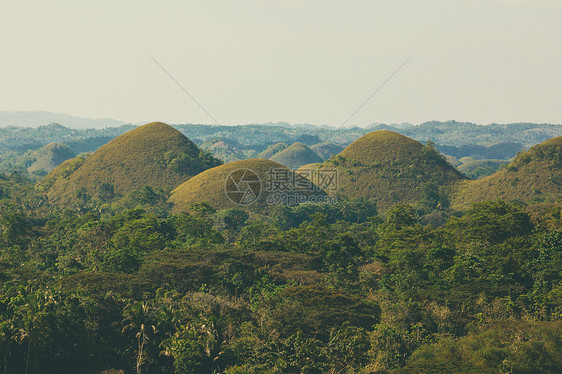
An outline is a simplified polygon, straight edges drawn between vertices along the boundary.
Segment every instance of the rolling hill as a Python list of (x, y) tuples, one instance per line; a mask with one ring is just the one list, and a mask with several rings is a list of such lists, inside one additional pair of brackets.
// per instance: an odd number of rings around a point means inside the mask
[(411, 203), (415, 205), (421, 204), (434, 208), (448, 205), (448, 193), (451, 186), (465, 178), (453, 167), (432, 146), (425, 146), (412, 139), (392, 131), (384, 130), (371, 132), (352, 143), (338, 155), (325, 162), (320, 166), (320, 170), (333, 169), (338, 171), (339, 183), (337, 193), (349, 198), (371, 198), (376, 199), (379, 210), (384, 211), (397, 203)]
[(270, 158), (271, 160), (279, 163), (286, 166), (291, 169), (295, 170), (304, 165), (315, 163), (322, 162), (321, 158), (305, 144), (298, 142), (293, 144), (289, 147)]
[(556, 137), (534, 146), (527, 151), (521, 153), (506, 167), (487, 177), (474, 181), (466, 181), (460, 184), (453, 198), (453, 207), (459, 209), (466, 208), (471, 203), (480, 202), (486, 200), (500, 199), (508, 201), (518, 200), (527, 203), (554, 202), (562, 198), (562, 137)]
[(38, 150), (32, 153), (31, 157), (32, 157), (36, 160), (26, 169), (30, 172), (41, 170), (50, 171), (65, 161), (72, 158), (76, 157), (76, 155), (68, 145), (57, 143), (49, 143)]
[(109, 197), (123, 195), (147, 185), (155, 188), (172, 189), (193, 176), (209, 168), (220, 165), (220, 161), (198, 149), (196, 145), (181, 133), (173, 128), (163, 123), (155, 122), (141, 126), (114, 139), (100, 148), (84, 160), (82, 164), (68, 175), (67, 165), (62, 165), (60, 169), (56, 169), (44, 178), (48, 181), (54, 181), (48, 192), (49, 199), (56, 202), (68, 203), (74, 200), (77, 193), (84, 194), (97, 198), (109, 195)]
[(288, 144), (284, 143), (277, 143), (269, 146), (262, 152), (258, 155), (258, 158), (270, 159), (277, 154), (282, 151), (288, 148), (289, 146)]
[(310, 146), (310, 147), (322, 160), (326, 160), (328, 159), (333, 155), (335, 155), (341, 152), (344, 148), (343, 146), (335, 144), (328, 142), (323, 142)]
[[(293, 178), (293, 173), (286, 167), (271, 160), (259, 159), (249, 159), (229, 163), (210, 169), (190, 179), (172, 191), (169, 201), (174, 204), (174, 211), (189, 211), (193, 203), (207, 202), (218, 210), (230, 208), (234, 208), (257, 212), (267, 211), (270, 206), (281, 202), (271, 200), (273, 194), (280, 191), (275, 188), (270, 188)], [(308, 189), (313, 187), (311, 183), (304, 180)], [(277, 170), (280, 174), (269, 174), (270, 170)], [(309, 191), (299, 192), (304, 195), (310, 195)], [(313, 194), (326, 195), (321, 191), (317, 191)]]
[(457, 166), (457, 170), (472, 179), (478, 179), (492, 174), (496, 172), (503, 165), (509, 163), (509, 160), (495, 160), (485, 159), (483, 160), (475, 160), (464, 163)]

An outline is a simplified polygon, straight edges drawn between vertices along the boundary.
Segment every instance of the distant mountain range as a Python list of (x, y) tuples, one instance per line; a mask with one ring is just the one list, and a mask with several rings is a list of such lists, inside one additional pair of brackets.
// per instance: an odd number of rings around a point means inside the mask
[(55, 123), (61, 124), (68, 127), (79, 129), (114, 127), (120, 126), (127, 123), (118, 120), (106, 118), (99, 118), (95, 119), (75, 116), (61, 113), (55, 113), (43, 111), (0, 111), (0, 127), (16, 126), (19, 127), (37, 127)]

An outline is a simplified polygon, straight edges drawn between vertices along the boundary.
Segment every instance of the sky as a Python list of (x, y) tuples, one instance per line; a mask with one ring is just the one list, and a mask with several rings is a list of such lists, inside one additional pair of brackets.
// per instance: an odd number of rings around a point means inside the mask
[[(121, 1), (117, 0), (75, 1), (7, 1), (0, 2), (0, 110), (14, 111), (41, 110), (95, 118), (106, 117), (132, 123), (158, 121), (173, 123), (216, 123), (227, 125), (284, 121), (294, 123), (341, 126), (384, 82), (388, 81), (345, 125), (362, 126), (375, 123), (420, 123), (432, 120), (453, 120), (480, 123), (541, 122), (562, 124), (562, 0), (215, 0)], [(398, 68), (411, 56), (410, 60), (397, 72)]]

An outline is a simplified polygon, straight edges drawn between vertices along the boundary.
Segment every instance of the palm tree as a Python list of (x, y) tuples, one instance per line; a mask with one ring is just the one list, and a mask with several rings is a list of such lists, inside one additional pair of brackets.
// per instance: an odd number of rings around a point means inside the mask
[(156, 326), (152, 323), (153, 321), (152, 310), (146, 302), (135, 302), (125, 307), (122, 334), (131, 331), (135, 332), (135, 337), (137, 340), (136, 363), (136, 370), (137, 374), (142, 374), (142, 368), (146, 358), (145, 348), (150, 339), (149, 335), (154, 335), (156, 331)]

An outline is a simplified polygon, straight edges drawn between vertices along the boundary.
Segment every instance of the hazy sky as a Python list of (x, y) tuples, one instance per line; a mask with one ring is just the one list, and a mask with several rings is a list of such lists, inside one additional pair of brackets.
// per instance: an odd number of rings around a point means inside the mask
[(222, 125), (274, 121), (339, 125), (386, 79), (413, 53), (413, 58), (348, 124), (361, 126), (374, 122), (423, 122), (431, 119), (481, 122), (562, 122), (562, 0), (394, 0), (336, 1), (281, 0), (75, 1), (5, 1), (0, 2), (1, 57), (0, 62), (0, 110), (43, 110), (89, 117), (109, 117), (132, 122), (160, 120), (172, 123), (209, 123), (213, 122), (145, 53), (150, 52)]

